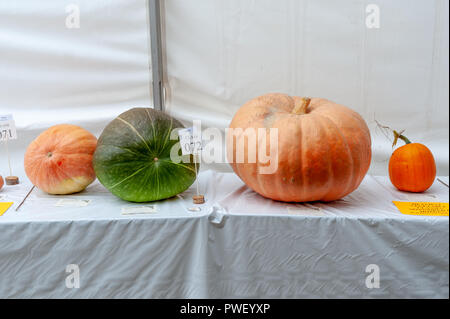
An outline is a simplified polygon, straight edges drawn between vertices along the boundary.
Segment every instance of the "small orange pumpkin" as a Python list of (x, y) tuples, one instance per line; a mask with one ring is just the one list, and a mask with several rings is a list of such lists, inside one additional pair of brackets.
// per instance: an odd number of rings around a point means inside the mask
[(0, 190), (1, 190), (4, 184), (4, 180), (2, 176), (0, 174)]
[(389, 163), (389, 175), (392, 183), (398, 190), (413, 192), (422, 192), (428, 189), (434, 182), (436, 175), (436, 164), (432, 153), (425, 145), (418, 143), (411, 143), (411, 141), (401, 134), (394, 131), (395, 140), (393, 145), (395, 145), (398, 139), (402, 139), (406, 144), (396, 149), (391, 156)]
[[(237, 135), (235, 130), (228, 130), (227, 143), (228, 159), (235, 173), (252, 189), (265, 197), (285, 202), (332, 201), (343, 197), (355, 190), (361, 183), (369, 168), (371, 160), (371, 140), (369, 130), (363, 118), (353, 110), (325, 99), (292, 97), (285, 94), (276, 93), (263, 95), (248, 102), (237, 111), (230, 125), (230, 129), (254, 130), (275, 128), (278, 134), (277, 170), (271, 174), (261, 174), (261, 168), (268, 166), (262, 162), (249, 160), (251, 151), (249, 145), (250, 139), (244, 134)], [(268, 137), (264, 143), (259, 137), (256, 141), (256, 149), (271, 149)], [(239, 144), (244, 145), (245, 161), (236, 161)]]
[(33, 184), (42, 190), (50, 194), (70, 194), (82, 191), (95, 180), (96, 176), (94, 172), (92, 161), (97, 144), (97, 140), (94, 135), (82, 128), (74, 125), (63, 124), (54, 126), (48, 129), (38, 136), (28, 147), (24, 158), (25, 171), (28, 177)]

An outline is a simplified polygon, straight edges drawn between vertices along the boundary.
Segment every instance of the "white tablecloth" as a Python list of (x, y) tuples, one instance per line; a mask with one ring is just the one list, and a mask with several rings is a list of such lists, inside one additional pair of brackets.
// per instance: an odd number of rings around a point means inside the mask
[[(207, 201), (198, 212), (189, 210), (192, 206), (191, 197), (195, 191), (195, 185), (178, 197), (155, 203), (157, 212), (144, 215), (122, 215), (122, 207), (138, 205), (117, 199), (96, 182), (84, 192), (71, 196), (49, 196), (36, 189), (17, 213), (14, 209), (31, 187), (25, 180), (20, 185), (4, 187), (0, 194), (0, 201), (12, 201), (16, 204), (0, 218), (0, 298), (264, 298), (449, 298), (449, 218), (402, 215), (392, 204), (391, 200), (448, 202), (449, 189), (437, 181), (425, 194), (410, 194), (396, 191), (386, 177), (367, 176), (358, 190), (341, 200), (332, 203), (288, 204), (265, 199), (248, 189), (234, 174), (205, 171), (200, 174), (200, 189)], [(65, 271), (68, 264), (78, 265), (80, 272), (80, 288), (66, 288), (66, 278), (73, 273)], [(366, 267), (372, 264), (379, 266), (380, 287), (368, 289)], [(55, 203), (64, 198), (90, 199), (86, 207), (56, 207)]]

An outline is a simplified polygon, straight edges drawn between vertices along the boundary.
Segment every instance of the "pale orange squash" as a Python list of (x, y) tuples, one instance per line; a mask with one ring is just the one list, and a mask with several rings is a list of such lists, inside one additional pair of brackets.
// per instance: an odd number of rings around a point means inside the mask
[(24, 158), (25, 171), (28, 177), (33, 184), (42, 190), (50, 194), (70, 194), (82, 191), (95, 180), (96, 176), (94, 172), (92, 161), (94, 152), (96, 148), (97, 140), (95, 136), (83, 128), (73, 125), (64, 124), (54, 126), (48, 129), (38, 136), (28, 147)]
[[(369, 168), (371, 160), (371, 141), (369, 129), (361, 116), (349, 108), (321, 98), (303, 98), (276, 93), (261, 96), (250, 101), (241, 107), (235, 115), (230, 125), (231, 129), (241, 128), (245, 130), (249, 128), (278, 128), (278, 147), (277, 170), (271, 174), (261, 174), (261, 168), (266, 167), (271, 163), (260, 163), (258, 156), (256, 163), (249, 160), (248, 147), (249, 138), (244, 134), (234, 136), (228, 131), (227, 142), (228, 158), (235, 173), (251, 188), (262, 196), (276, 200), (290, 202), (323, 201), (332, 201), (343, 197), (355, 190), (361, 183)], [(237, 163), (236, 149), (244, 138), (245, 160), (241, 163)], [(268, 129), (267, 132), (266, 145), (260, 145), (261, 139), (257, 139), (257, 149), (261, 148), (270, 150)]]

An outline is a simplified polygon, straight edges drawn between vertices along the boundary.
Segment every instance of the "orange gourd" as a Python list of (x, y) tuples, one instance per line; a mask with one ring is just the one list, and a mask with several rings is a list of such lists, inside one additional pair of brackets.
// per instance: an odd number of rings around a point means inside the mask
[(82, 128), (74, 125), (63, 124), (54, 126), (48, 129), (38, 136), (28, 147), (24, 158), (25, 171), (28, 177), (33, 184), (42, 190), (50, 194), (70, 194), (82, 191), (95, 180), (96, 176), (93, 168), (92, 160), (96, 147), (97, 141), (96, 137), (89, 132)]
[(425, 145), (418, 143), (412, 143), (404, 136), (394, 131), (395, 138), (394, 142), (394, 146), (400, 137), (406, 144), (396, 149), (391, 156), (389, 163), (389, 176), (392, 183), (398, 190), (413, 192), (422, 192), (428, 189), (434, 182), (436, 175), (436, 164), (432, 153)]
[[(237, 111), (230, 125), (230, 129), (263, 128), (267, 129), (274, 128), (278, 129), (278, 155), (276, 161), (277, 170), (271, 174), (262, 174), (261, 169), (271, 164), (260, 161), (252, 162), (248, 152), (250, 139), (244, 134), (238, 134), (229, 131), (227, 138), (227, 151), (230, 164), (237, 175), (251, 188), (262, 196), (276, 200), (289, 202), (324, 201), (332, 201), (343, 197), (355, 190), (361, 183), (370, 166), (371, 156), (371, 140), (369, 130), (363, 118), (353, 110), (325, 99), (292, 97), (285, 94), (276, 93), (263, 95), (248, 102)], [(245, 161), (238, 162), (236, 153), (239, 143), (244, 143)], [(266, 146), (258, 136), (256, 149), (270, 150), (270, 138), (266, 138)]]
[(4, 184), (4, 180), (2, 176), (0, 174), (0, 190), (1, 190)]

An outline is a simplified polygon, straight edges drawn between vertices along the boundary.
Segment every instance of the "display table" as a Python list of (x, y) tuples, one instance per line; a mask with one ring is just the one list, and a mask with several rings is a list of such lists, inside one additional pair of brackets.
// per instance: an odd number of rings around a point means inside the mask
[[(200, 174), (200, 187), (207, 201), (199, 211), (191, 211), (195, 185), (180, 196), (164, 201), (152, 203), (157, 211), (146, 214), (124, 215), (122, 210), (142, 204), (128, 203), (113, 196), (96, 181), (83, 193), (70, 196), (50, 196), (36, 189), (17, 213), (15, 209), (31, 187), (25, 180), (21, 185), (5, 187), (0, 193), (0, 201), (13, 201), (14, 205), (0, 219), (0, 298), (368, 298), (449, 298), (449, 218), (402, 215), (391, 201), (435, 201), (448, 202), (449, 189), (438, 181), (424, 194), (411, 194), (396, 191), (386, 177), (367, 176), (360, 187), (347, 197), (332, 203), (288, 204), (263, 198), (246, 187), (235, 174), (206, 171)], [(80, 288), (66, 288), (66, 279), (72, 272), (65, 272), (68, 264), (78, 265), (80, 273)], [(373, 264), (379, 267), (380, 288), (366, 287), (366, 267)], [(60, 203), (65, 198), (81, 200), (73, 203)]]

